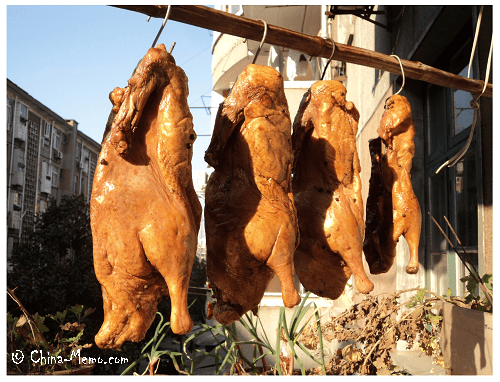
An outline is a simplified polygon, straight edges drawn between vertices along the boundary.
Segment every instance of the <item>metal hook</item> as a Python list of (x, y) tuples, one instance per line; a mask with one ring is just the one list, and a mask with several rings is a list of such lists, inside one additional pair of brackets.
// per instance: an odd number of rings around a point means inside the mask
[(252, 62), (252, 64), (255, 64), (257, 58), (263, 45), (267, 35), (267, 22), (261, 19), (257, 19), (258, 21), (262, 21), (264, 24), (264, 34), (258, 49)]
[(404, 69), (402, 63), (400, 59), (397, 55), (391, 55), (391, 57), (395, 57), (399, 62), (402, 74), (402, 85), (398, 92), (393, 95), (397, 95), (403, 90), (405, 83), (405, 78)]
[(329, 65), (332, 60), (335, 50), (335, 44), (333, 39), (328, 37), (326, 40), (330, 40), (332, 43), (332, 51), (329, 59), (326, 64), (321, 77), (321, 79), (322, 81), (326, 73), (326, 71)]
[(163, 22), (161, 27), (152, 45), (153, 49), (155, 47), (156, 43), (160, 36), (164, 28), (169, 17), (169, 16), (171, 9), (171, 5), (168, 5), (168, 9), (167, 10), (166, 15)]

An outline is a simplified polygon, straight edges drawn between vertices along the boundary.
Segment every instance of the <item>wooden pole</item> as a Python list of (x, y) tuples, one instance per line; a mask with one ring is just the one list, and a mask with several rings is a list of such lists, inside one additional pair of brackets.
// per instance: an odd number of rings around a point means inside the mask
[[(176, 5), (171, 8), (169, 19), (195, 26), (260, 42), (264, 31), (263, 22), (198, 5)], [(431, 67), (420, 62), (405, 60), (401, 59), (406, 77), (446, 87), (470, 92), (477, 95), (483, 90), (484, 81), (464, 77)], [(329, 58), (332, 50), (332, 42), (317, 36), (313, 36), (268, 24), (266, 43), (291, 49), (313, 56)], [(402, 74), (398, 60), (388, 55), (349, 45), (335, 43), (334, 60), (370, 67), (397, 74)], [(140, 13), (157, 18), (165, 18), (168, 5), (112, 5), (116, 7)], [(483, 96), (492, 97), (493, 86), (489, 82)]]

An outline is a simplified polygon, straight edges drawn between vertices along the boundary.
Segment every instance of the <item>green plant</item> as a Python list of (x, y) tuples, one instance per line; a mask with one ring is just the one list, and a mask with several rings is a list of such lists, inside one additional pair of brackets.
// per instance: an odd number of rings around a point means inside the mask
[[(229, 374), (247, 374), (246, 370), (250, 370), (254, 375), (272, 371), (267, 366), (265, 358), (268, 354), (276, 359), (276, 372), (280, 375), (293, 374), (293, 364), (295, 360), (300, 366), (301, 372), (305, 376), (305, 369), (296, 351), (296, 347), (300, 348), (303, 352), (321, 366), (323, 374), (326, 374), (324, 356), (322, 349), (322, 338), (320, 333), (321, 360), (316, 359), (299, 340), (302, 334), (314, 316), (317, 328), (321, 332), (320, 318), (318, 310), (314, 303), (305, 304), (309, 294), (308, 292), (300, 305), (296, 307), (289, 323), (287, 321), (285, 315), (285, 308), (280, 309), (277, 331), (278, 335), (275, 344), (271, 344), (258, 315), (247, 313), (240, 319), (240, 323), (253, 338), (249, 341), (240, 341), (235, 323), (227, 326), (219, 324), (212, 326), (207, 323), (196, 323), (197, 328), (184, 342), (183, 353), (169, 350), (158, 350), (170, 327), (170, 322), (164, 323), (162, 314), (158, 312), (160, 320), (150, 341), (143, 347), (141, 356), (126, 368), (122, 375), (128, 374), (144, 360), (148, 359), (148, 366), (143, 373), (156, 374), (154, 367), (162, 356), (166, 355), (170, 356), (177, 371), (182, 374), (190, 375), (194, 374), (197, 361), (205, 356), (214, 358), (215, 374), (219, 375), (224, 371), (226, 366), (230, 365)], [(210, 352), (192, 346), (191, 356), (188, 350), (192, 341), (209, 332), (217, 344)], [(241, 346), (246, 344), (253, 345), (253, 356), (250, 360), (243, 352)], [(286, 361), (282, 353), (282, 344), (292, 354), (290, 367), (290, 360)], [(302, 322), (310, 307), (314, 306), (313, 312), (306, 321)], [(259, 360), (263, 365), (263, 370), (256, 367)], [(280, 366), (285, 363), (289, 364), (288, 368)], [(217, 336), (224, 338), (224, 340), (218, 340)]]
[[(33, 315), (29, 314), (17, 297), (14, 291), (8, 288), (7, 293), (20, 307), (22, 313), (18, 318), (7, 312), (7, 356), (8, 374), (50, 374), (58, 370), (71, 370), (86, 364), (85, 358), (81, 357), (80, 352), (83, 348), (87, 348), (93, 345), (80, 343), (86, 325), (82, 321), (95, 310), (90, 308), (85, 310), (83, 305), (76, 305), (68, 309), (75, 316), (76, 321), (68, 319), (68, 310), (60, 311), (54, 315), (50, 314), (42, 316), (37, 313)], [(57, 334), (50, 333), (47, 323), (48, 317), (57, 323), (58, 329)], [(24, 355), (31, 355), (23, 362), (14, 362), (19, 351)], [(47, 340), (49, 334), (51, 339)]]
[[(256, 364), (261, 361), (263, 365), (263, 373), (269, 372), (265, 359), (268, 354), (275, 359), (275, 371), (280, 375), (289, 375), (293, 374), (295, 360), (299, 365), (302, 375), (307, 374), (304, 365), (296, 351), (296, 347), (300, 348), (305, 354), (321, 366), (323, 374), (326, 374), (320, 326), (320, 318), (317, 306), (312, 302), (305, 305), (310, 293), (309, 291), (302, 300), (301, 304), (295, 308), (289, 324), (286, 319), (284, 306), (280, 309), (276, 333), (276, 343), (272, 344), (263, 327), (259, 314), (247, 313), (238, 321), (253, 338), (249, 341), (240, 341), (237, 336), (236, 327), (233, 323), (227, 330), (227, 337), (229, 341), (228, 355), (232, 365), (230, 373), (236, 369), (240, 375), (244, 373), (245, 365), (255, 374), (261, 373)], [(319, 330), (319, 336), (321, 360), (316, 359), (302, 343), (298, 340), (314, 316)], [(240, 345), (253, 345), (253, 360), (248, 359), (243, 353)], [(313, 305), (314, 311), (303, 324), (302, 320)], [(284, 355), (284, 349), (288, 354)]]
[(156, 328), (153, 337), (142, 349), (140, 358), (135, 361), (124, 370), (121, 375), (125, 375), (129, 373), (143, 360), (147, 358), (148, 360), (148, 366), (142, 375), (144, 375), (148, 370), (150, 375), (154, 375), (155, 371), (154, 367), (159, 364), (160, 357), (166, 354), (170, 356), (175, 361), (175, 356), (181, 356), (181, 353), (168, 350), (158, 350), (159, 346), (167, 334), (167, 333), (170, 328), (170, 322), (163, 323), (163, 315), (159, 312), (155, 313), (161, 318)]
[[(95, 307), (96, 311), (85, 319), (86, 329), (80, 340), (83, 343), (93, 343), (94, 337), (102, 324), (104, 315), (101, 288), (95, 276), (93, 262), (92, 234), (90, 224), (89, 205), (82, 196), (62, 197), (60, 204), (51, 199), (46, 211), (38, 216), (33, 230), (23, 232), (22, 241), (15, 245), (9, 260), (10, 266), (7, 275), (7, 285), (14, 290), (28, 311), (42, 316), (59, 311), (61, 312), (75, 305), (83, 305), (87, 307)], [(136, 359), (140, 351), (140, 344), (131, 342), (125, 344), (120, 351), (107, 349), (100, 349), (95, 346), (85, 350), (85, 355), (92, 358), (115, 356)], [(92, 374), (117, 374), (120, 364), (96, 363)], [(7, 300), (7, 310), (14, 316), (20, 316), (19, 307), (11, 298)], [(49, 328), (48, 337), (59, 330), (56, 322), (48, 319), (44, 324)]]
[[(15, 290), (19, 298), (30, 312), (37, 312), (43, 315), (56, 311), (61, 311), (78, 304), (101, 307), (102, 301), (100, 286), (95, 276), (93, 264), (93, 253), (89, 206), (82, 196), (64, 196), (58, 206), (52, 198), (46, 211), (39, 216), (33, 230), (23, 233), (22, 241), (14, 246), (11, 256), (9, 260), (11, 267), (7, 275), (7, 285)], [(18, 307), (9, 300), (7, 309), (11, 312)]]
[[(442, 367), (442, 355), (440, 343), (440, 333), (443, 317), (435, 312), (435, 304), (440, 298), (426, 298), (426, 294), (432, 293), (425, 289), (419, 289), (415, 295), (410, 298), (410, 302), (405, 306), (409, 309), (413, 309), (410, 316), (421, 319), (422, 325), (418, 342), (419, 347), (426, 355), (433, 356), (439, 360)], [(447, 302), (452, 302), (452, 292), (450, 288), (448, 288), (447, 295), (444, 297)]]
[[(195, 362), (187, 363), (184, 359), (182, 353), (169, 350), (159, 350), (159, 347), (167, 335), (170, 329), (170, 321), (163, 323), (164, 319), (162, 313), (158, 312), (156, 313), (159, 319), (159, 321), (152, 337), (142, 349), (140, 357), (128, 366), (120, 375), (126, 375), (133, 371), (143, 360), (148, 359), (148, 365), (142, 374), (143, 375), (149, 371), (149, 375), (154, 375), (156, 372), (160, 363), (160, 358), (165, 355), (170, 356), (177, 371), (181, 374), (192, 374), (193, 372)], [(208, 331), (217, 330), (206, 325), (202, 325), (204, 330), (197, 332), (189, 337), (184, 343), (185, 345), (198, 336)], [(181, 360), (181, 364), (185, 370), (181, 370), (177, 361), (177, 357)], [(196, 299), (187, 307), (190, 309), (196, 304)], [(207, 356), (206, 352), (195, 349), (195, 352), (202, 353)]]
[[(442, 358), (439, 340), (442, 318), (436, 309), (436, 303), (442, 301), (465, 307), (464, 299), (452, 296), (450, 289), (445, 297), (423, 288), (413, 288), (384, 295), (374, 296), (368, 295), (359, 303), (346, 310), (341, 314), (322, 325), (321, 331), (324, 340), (329, 341), (338, 340), (340, 346), (346, 341), (351, 342), (339, 349), (327, 364), (327, 374), (342, 375), (347, 375), (355, 373), (366, 374), (395, 374), (397, 366), (392, 364), (391, 353), (398, 340), (406, 341), (410, 349), (416, 342), (421, 350), (433, 357), (436, 363), (442, 364)], [(401, 295), (414, 292), (407, 301), (401, 302)]]
[[(485, 274), (480, 278), (483, 283), (477, 283), (477, 277), (474, 277), (470, 274), (460, 280), (466, 284), (466, 288), (468, 293), (464, 301), (468, 304), (471, 304), (471, 308), (487, 312), (492, 312), (493, 308), (492, 303), (493, 281), (493, 276), (490, 274)], [(485, 293), (481, 286), (484, 285), (489, 292)], [(488, 299), (488, 293), (492, 297)]]
[[(466, 298), (467, 303), (471, 305), (471, 308), (489, 312), (493, 312), (493, 293), (492, 274), (486, 274), (481, 277), (478, 271), (467, 252), (463, 246), (455, 231), (445, 215), (444, 218), (450, 230), (453, 234), (458, 244), (462, 248), (462, 252), (459, 252), (439, 224), (429, 212), (429, 215), (462, 262), (469, 272), (469, 276), (462, 278), (461, 281), (466, 283), (468, 294)], [(480, 290), (483, 294), (483, 298), (480, 297)]]

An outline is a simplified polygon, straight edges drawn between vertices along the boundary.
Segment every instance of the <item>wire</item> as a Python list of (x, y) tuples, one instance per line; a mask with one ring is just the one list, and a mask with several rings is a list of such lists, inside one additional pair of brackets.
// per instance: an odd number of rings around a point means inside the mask
[(205, 48), (201, 51), (197, 53), (197, 54), (190, 58), (186, 61), (179, 65), (179, 66), (183, 66), (190, 61), (195, 58), (202, 53), (212, 46), (212, 44), (211, 44)]
[[(470, 101), (470, 104), (474, 111), (474, 115), (470, 133), (467, 141), (464, 147), (455, 155), (444, 163), (436, 170), (435, 174), (437, 174), (446, 166), (451, 167), (455, 165), (465, 154), (468, 150), (472, 141), (475, 130), (479, 109), (479, 103), (478, 101), (486, 89), (489, 80), (491, 64), (493, 44), (493, 39), (491, 39), (491, 42), (486, 71), (483, 89), (481, 93), (475, 98)], [(481, 6), (479, 17), (478, 17), (474, 41), (469, 64), (468, 77), (469, 79), (470, 75), (470, 71), (472, 64), (473, 58), (475, 51), (475, 47), (479, 33), (483, 10), (484, 6)]]

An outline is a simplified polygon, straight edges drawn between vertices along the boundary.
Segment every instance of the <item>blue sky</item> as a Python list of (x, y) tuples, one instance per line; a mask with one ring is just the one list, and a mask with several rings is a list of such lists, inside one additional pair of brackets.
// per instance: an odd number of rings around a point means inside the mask
[[(63, 118), (77, 120), (80, 130), (100, 144), (111, 106), (108, 95), (117, 86), (124, 87), (137, 64), (151, 46), (162, 24), (162, 19), (152, 18), (147, 23), (147, 16), (139, 13), (104, 5), (20, 5), (7, 5), (6, 10), (6, 77)], [(168, 48), (176, 41), (173, 55), (178, 65), (182, 67), (188, 76), (190, 93), (188, 100), (190, 107), (209, 106), (212, 85), (211, 68), (212, 31), (169, 20), (158, 41)], [(194, 145), (193, 170), (207, 170), (203, 157), (209, 143), (210, 137), (199, 137)], [(198, 135), (210, 134), (210, 118), (205, 109), (193, 108), (194, 126)]]

